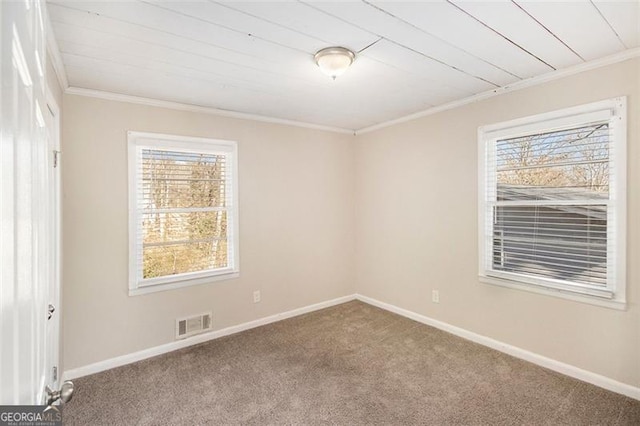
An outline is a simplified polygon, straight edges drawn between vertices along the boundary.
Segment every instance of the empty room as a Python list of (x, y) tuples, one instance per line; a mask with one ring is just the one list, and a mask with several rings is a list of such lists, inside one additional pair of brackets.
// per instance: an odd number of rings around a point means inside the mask
[(113, 425), (640, 425), (640, 4), (637, 0), (511, 1), (429, 1), (1, 0), (0, 214), (0, 426)]

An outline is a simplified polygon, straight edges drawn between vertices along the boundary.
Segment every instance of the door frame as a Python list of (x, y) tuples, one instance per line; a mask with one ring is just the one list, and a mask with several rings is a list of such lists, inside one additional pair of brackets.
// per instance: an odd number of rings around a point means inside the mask
[[(46, 120), (51, 169), (50, 179), (47, 185), (52, 192), (48, 198), (50, 204), (51, 222), (50, 231), (51, 247), (52, 251), (50, 259), (51, 263), (51, 281), (50, 288), (53, 294), (49, 294), (49, 302), (53, 304), (56, 310), (50, 321), (51, 344), (47, 348), (47, 355), (49, 372), (49, 385), (51, 389), (58, 389), (62, 373), (60, 364), (61, 334), (61, 311), (62, 243), (61, 177), (60, 144), (61, 121), (60, 108), (47, 81), (46, 94), (46, 102), (50, 119)], [(54, 376), (52, 368), (57, 370)]]

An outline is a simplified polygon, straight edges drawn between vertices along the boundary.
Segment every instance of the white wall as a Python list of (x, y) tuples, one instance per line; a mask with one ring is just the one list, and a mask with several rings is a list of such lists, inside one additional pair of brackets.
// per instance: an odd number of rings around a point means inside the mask
[[(640, 173), (640, 60), (636, 59), (493, 98), (359, 136), (356, 143), (356, 263), (357, 289), (359, 293), (635, 386), (640, 386)], [(477, 215), (477, 130), (479, 126), (609, 98), (628, 95), (628, 240), (627, 311), (620, 311), (533, 293), (483, 284), (478, 282)], [(431, 303), (432, 289), (440, 290), (440, 304)]]
[[(339, 134), (96, 99), (66, 94), (64, 98), (63, 150), (63, 238), (64, 362), (67, 370), (173, 341), (176, 317), (212, 310), (214, 329), (220, 329), (300, 307), (354, 293), (354, 211), (353, 136)], [(240, 278), (140, 296), (128, 296), (127, 134), (129, 130), (236, 140), (239, 148), (240, 234)], [(252, 297), (253, 290), (261, 290), (262, 302), (254, 305)]]
[(54, 68), (52, 64), (52, 60), (49, 54), (47, 52), (46, 65), (46, 73), (47, 85), (51, 92), (59, 108), (62, 108), (63, 96), (63, 90), (60, 85)]

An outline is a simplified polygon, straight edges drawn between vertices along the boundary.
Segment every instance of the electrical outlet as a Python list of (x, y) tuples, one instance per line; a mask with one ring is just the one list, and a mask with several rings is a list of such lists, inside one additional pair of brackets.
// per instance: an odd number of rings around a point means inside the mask
[(260, 291), (254, 291), (253, 294), (253, 299), (254, 303), (259, 303), (261, 300), (261, 295)]
[(439, 303), (439, 291), (437, 290), (432, 290), (432, 302), (435, 303)]

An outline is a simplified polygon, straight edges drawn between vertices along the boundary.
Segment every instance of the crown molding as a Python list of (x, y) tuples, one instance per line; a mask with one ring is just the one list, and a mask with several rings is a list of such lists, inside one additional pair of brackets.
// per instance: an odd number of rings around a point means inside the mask
[(548, 82), (617, 63), (631, 59), (640, 57), (640, 47), (623, 51), (609, 56), (575, 65), (570, 67), (527, 79), (511, 84), (484, 92), (465, 98), (434, 107), (415, 113), (367, 127), (355, 131), (355, 135), (360, 135), (434, 114), (484, 100), (493, 97), (503, 94), (539, 85)]
[(209, 107), (195, 105), (136, 96), (128, 95), (112, 92), (75, 87), (67, 87), (65, 94), (97, 98), (108, 100), (138, 104), (176, 110), (195, 112), (209, 114), (226, 117), (298, 127), (344, 134), (355, 135), (355, 131), (347, 129), (297, 121), (270, 117), (260, 115), (227, 110)]
[(458, 100), (434, 107), (415, 113), (357, 130), (346, 129), (303, 122), (215, 108), (116, 93), (112, 92), (68, 86), (66, 76), (58, 48), (50, 29), (47, 43), (59, 81), (67, 94), (98, 98), (178, 110), (203, 113), (233, 118), (299, 127), (352, 135), (359, 135), (396, 125), (494, 97), (503, 94), (535, 86), (591, 70), (640, 57), (640, 48), (629, 49), (612, 55), (542, 75), (534, 77)]
[(59, 83), (63, 92), (69, 87), (68, 79), (66, 73), (60, 50), (54, 35), (48, 11), (45, 12), (46, 18), (46, 49), (52, 62), (52, 65)]

